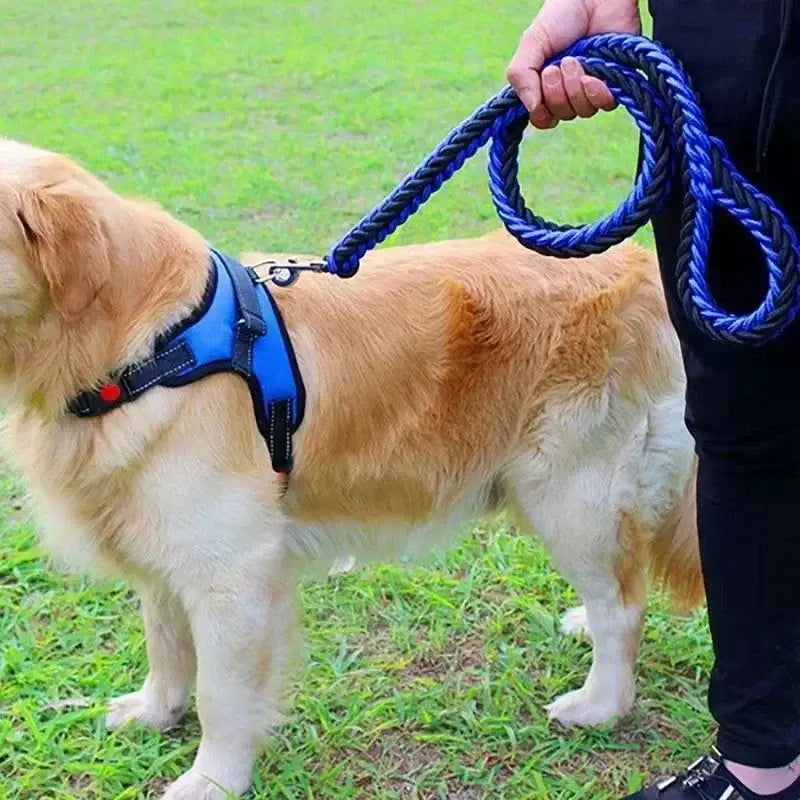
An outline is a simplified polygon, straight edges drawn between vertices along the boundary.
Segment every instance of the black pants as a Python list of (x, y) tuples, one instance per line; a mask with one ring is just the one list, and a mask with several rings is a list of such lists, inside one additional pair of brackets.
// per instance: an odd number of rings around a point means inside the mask
[[(687, 380), (687, 422), (699, 454), (698, 521), (716, 663), (711, 677), (709, 705), (719, 725), (719, 748), (727, 758), (756, 767), (781, 767), (800, 755), (800, 322), (795, 323), (777, 343), (744, 351), (708, 340), (689, 323), (676, 297), (674, 272), (680, 214), (680, 196), (653, 223), (670, 314), (682, 343)], [(788, 0), (651, 0), (655, 37), (679, 55), (693, 79), (713, 133), (722, 138), (739, 169), (781, 205), (800, 232), (800, 12)], [(763, 297), (766, 283), (762, 258), (747, 234), (723, 213), (715, 221), (709, 269), (711, 289), (720, 305), (737, 312), (752, 310)], [(758, 163), (757, 147), (762, 111), (776, 110), (766, 157)], [(783, 31), (789, 34), (774, 74), (773, 99), (762, 109), (765, 90)]]

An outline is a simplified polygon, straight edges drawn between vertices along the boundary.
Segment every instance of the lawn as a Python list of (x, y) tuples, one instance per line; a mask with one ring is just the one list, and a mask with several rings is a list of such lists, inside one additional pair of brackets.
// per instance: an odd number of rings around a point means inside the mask
[[(3, 134), (70, 154), (122, 192), (152, 197), (230, 252), (250, 248), (322, 252), (431, 150), (438, 139), (502, 85), (504, 67), (537, 3), (439, 0), (303, 2), (248, 0), (53, 3), (42, 0), (6, 0), (0, 68), (4, 77)], [(543, 551), (499, 517), (467, 531), (455, 547), (410, 567), (373, 565), (344, 577), (303, 585), (306, 652), (289, 721), (272, 739), (255, 772), (255, 797), (331, 799), (616, 798), (643, 777), (691, 761), (708, 742), (711, 728), (703, 697), (711, 647), (703, 616), (675, 619), (655, 597), (641, 657), (640, 698), (633, 715), (614, 730), (566, 731), (548, 723), (542, 706), (557, 694), (580, 685), (591, 662), (588, 644), (561, 636), (556, 619), (576, 598), (551, 568)], [(0, 479), (0, 798), (10, 800), (151, 798), (190, 764), (199, 734), (195, 717), (164, 735), (130, 727), (110, 735), (103, 728), (103, 701), (139, 685), (146, 671), (142, 628), (134, 597), (121, 585), (99, 585), (55, 571), (38, 546), (17, 476), (4, 471)], [(525, 194), (536, 211), (561, 221), (590, 220), (609, 208), (629, 187), (636, 151), (634, 130), (623, 112), (529, 137), (522, 151)], [(397, 243), (485, 233), (498, 225), (485, 185), (485, 157), (479, 156), (393, 238)]]

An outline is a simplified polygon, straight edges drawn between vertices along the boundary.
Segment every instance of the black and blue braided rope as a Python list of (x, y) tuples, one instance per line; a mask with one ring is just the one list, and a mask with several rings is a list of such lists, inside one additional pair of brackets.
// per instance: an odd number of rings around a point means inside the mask
[[(356, 274), (361, 258), (413, 215), (466, 161), (491, 140), (489, 159), (489, 186), (496, 209), (507, 229), (526, 247), (553, 257), (574, 258), (601, 252), (631, 236), (657, 213), (675, 180), (680, 180), (684, 201), (677, 271), (679, 294), (687, 313), (699, 328), (713, 338), (733, 343), (756, 345), (777, 337), (792, 321), (800, 308), (799, 246), (797, 236), (779, 207), (738, 173), (721, 142), (710, 135), (689, 78), (676, 58), (651, 39), (628, 35), (601, 35), (581, 40), (552, 63), (570, 54), (580, 60), (586, 72), (606, 81), (618, 102), (631, 114), (641, 134), (643, 153), (639, 174), (631, 191), (614, 211), (594, 223), (579, 226), (559, 225), (540, 218), (528, 209), (518, 183), (518, 150), (527, 122), (527, 112), (510, 86), (484, 104), (446, 137), (426, 160), (328, 251), (323, 269), (344, 278)], [(716, 206), (735, 216), (756, 239), (762, 251), (768, 274), (768, 290), (759, 307), (747, 315), (734, 315), (718, 307), (710, 293), (706, 277), (713, 211)]]

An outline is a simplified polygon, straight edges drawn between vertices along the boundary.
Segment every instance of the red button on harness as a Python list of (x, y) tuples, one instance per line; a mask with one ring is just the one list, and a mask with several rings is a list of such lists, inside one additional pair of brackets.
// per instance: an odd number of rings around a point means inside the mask
[(103, 385), (98, 392), (100, 398), (107, 403), (113, 403), (117, 401), (121, 398), (122, 392), (121, 388), (118, 384), (112, 383)]

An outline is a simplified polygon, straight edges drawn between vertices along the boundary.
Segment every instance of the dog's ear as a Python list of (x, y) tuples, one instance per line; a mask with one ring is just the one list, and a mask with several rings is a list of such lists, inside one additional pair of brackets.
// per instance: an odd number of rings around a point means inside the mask
[(110, 266), (108, 240), (90, 193), (78, 183), (65, 182), (28, 188), (23, 192), (17, 214), (34, 264), (42, 273), (48, 285), (53, 302), (57, 310), (66, 321), (73, 322), (92, 304), (100, 290), (110, 277)]

